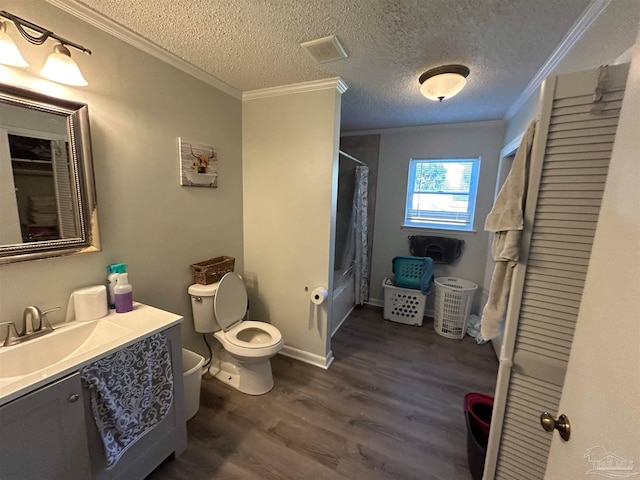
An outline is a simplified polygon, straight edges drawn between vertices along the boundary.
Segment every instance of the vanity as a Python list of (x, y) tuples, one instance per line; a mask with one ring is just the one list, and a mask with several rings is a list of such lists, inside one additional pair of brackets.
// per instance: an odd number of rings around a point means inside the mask
[[(72, 322), (54, 327), (54, 332), (18, 345), (0, 348), (0, 478), (95, 479), (142, 479), (170, 455), (179, 455), (186, 447), (186, 426), (184, 405), (180, 325), (183, 317), (135, 302), (134, 311), (123, 314), (111, 313), (106, 317), (90, 322)], [(103, 443), (93, 417), (89, 390), (80, 380), (80, 369), (160, 332), (167, 338), (173, 381), (173, 401), (164, 418), (142, 437), (128, 447), (117, 463), (108, 469)]]
[[(133, 312), (112, 314), (90, 322), (70, 322), (42, 330), (42, 321), (36, 332), (15, 332), (18, 327), (3, 317), (0, 321), (0, 348), (0, 479), (50, 479), (54, 480), (115, 479), (130, 480), (143, 479), (167, 457), (180, 454), (186, 447), (186, 429), (180, 333), (181, 316), (135, 302)], [(0, 85), (0, 265), (96, 252), (101, 250), (88, 106), (80, 102), (54, 97), (8, 85)], [(123, 366), (122, 357), (142, 366)], [(93, 408), (99, 411), (100, 426), (96, 425)], [(105, 375), (87, 376), (94, 368)], [(102, 438), (107, 438), (108, 455)], [(112, 450), (113, 443), (117, 443), (115, 457)], [(10, 340), (12, 329), (17, 341)], [(103, 383), (112, 382), (105, 391)], [(157, 382), (163, 385), (158, 394)]]

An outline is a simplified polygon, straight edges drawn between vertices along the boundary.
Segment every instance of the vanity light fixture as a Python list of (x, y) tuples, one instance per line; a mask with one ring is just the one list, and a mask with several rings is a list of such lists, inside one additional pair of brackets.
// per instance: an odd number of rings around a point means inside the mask
[(470, 72), (468, 67), (461, 65), (446, 65), (431, 69), (419, 76), (420, 92), (428, 99), (441, 102), (445, 99), (451, 98), (462, 90), (466, 83), (466, 79)]
[[(68, 46), (90, 55), (91, 51), (83, 46), (59, 36), (53, 32), (33, 23), (2, 10), (0, 16), (14, 23), (17, 30), (29, 43), (36, 45), (42, 45), (50, 38), (58, 41), (40, 73), (44, 78), (60, 83), (75, 86), (85, 86), (89, 83), (83, 77), (78, 66), (72, 58)], [(0, 20), (0, 63), (12, 66), (24, 67), (28, 66), (27, 62), (23, 59), (16, 45), (6, 32), (6, 22)], [(36, 32), (36, 34), (30, 33), (30, 31)]]

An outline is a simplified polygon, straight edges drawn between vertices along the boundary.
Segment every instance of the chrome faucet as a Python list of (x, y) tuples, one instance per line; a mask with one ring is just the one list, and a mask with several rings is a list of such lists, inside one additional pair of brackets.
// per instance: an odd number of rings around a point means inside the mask
[(42, 312), (37, 306), (27, 306), (23, 314), (23, 324), (20, 333), (13, 322), (1, 322), (0, 326), (7, 325), (7, 332), (2, 346), (12, 346), (54, 331), (47, 319), (46, 315), (52, 311), (59, 310), (60, 307), (53, 308)]

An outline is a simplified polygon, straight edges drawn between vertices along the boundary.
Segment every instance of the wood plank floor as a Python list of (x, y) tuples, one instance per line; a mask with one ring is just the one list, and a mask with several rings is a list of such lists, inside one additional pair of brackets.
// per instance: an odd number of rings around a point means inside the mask
[(147, 478), (154, 480), (265, 479), (373, 479), (396, 480), (407, 479), (470, 480), (466, 454), (466, 429), (462, 406), (464, 394), (472, 390), (493, 395), (498, 364), (491, 345), (477, 345), (473, 339), (451, 340), (435, 334), (431, 320), (419, 327), (396, 324), (382, 319), (382, 309), (366, 306), (354, 311), (333, 338), (331, 346), (336, 360), (327, 371), (278, 355), (272, 359), (275, 387), (270, 393), (257, 397), (242, 394), (207, 375), (203, 379), (200, 411), (188, 424), (188, 448), (179, 458), (167, 460)]

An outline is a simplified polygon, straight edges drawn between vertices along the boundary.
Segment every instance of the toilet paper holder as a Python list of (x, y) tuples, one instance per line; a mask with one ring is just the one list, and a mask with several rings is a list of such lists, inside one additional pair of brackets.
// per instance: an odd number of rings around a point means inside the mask
[(323, 287), (316, 287), (311, 293), (310, 298), (312, 302), (316, 305), (321, 305), (325, 300), (328, 296), (328, 291)]

